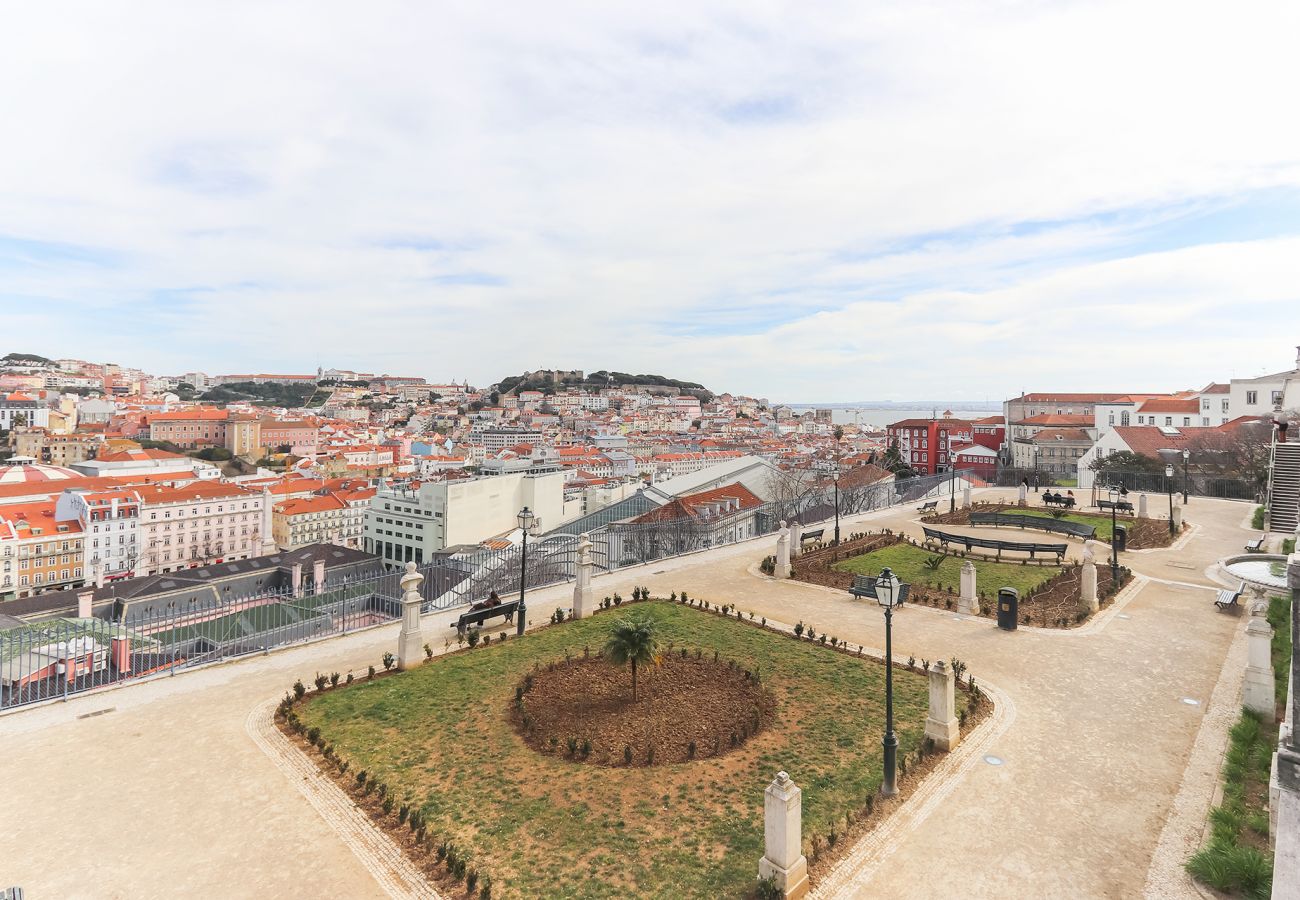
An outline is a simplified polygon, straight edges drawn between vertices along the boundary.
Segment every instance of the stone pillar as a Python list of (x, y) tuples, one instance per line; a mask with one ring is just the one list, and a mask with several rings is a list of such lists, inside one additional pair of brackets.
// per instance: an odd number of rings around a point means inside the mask
[(78, 618), (91, 618), (93, 614), (93, 605), (94, 589), (86, 588), (77, 592), (78, 610), (77, 614)]
[(1028, 489), (1026, 485), (1022, 482), (1019, 486), (1018, 497), (1018, 503), (1022, 506), (1026, 505)]
[(801, 898), (809, 892), (806, 858), (801, 854), (801, 790), (783, 770), (765, 790), (764, 814), (765, 834), (765, 854), (759, 863), (758, 879), (774, 879), (784, 898)]
[(1173, 509), (1172, 519), (1174, 527), (1175, 535), (1181, 533), (1183, 514), (1183, 506), (1176, 504)]
[(302, 592), (302, 581), (303, 567), (301, 563), (296, 563), (292, 566), (291, 573), (291, 583), (292, 595), (295, 597), (300, 597)]
[(960, 595), (958, 605), (959, 612), (970, 615), (980, 615), (980, 607), (977, 588), (977, 575), (975, 565), (968, 559), (962, 565), (960, 575)]
[(1252, 605), (1250, 620), (1246, 628), (1248, 643), (1248, 660), (1243, 687), (1243, 706), (1261, 715), (1267, 724), (1275, 721), (1274, 671), (1271, 660), (1271, 642), (1274, 632), (1266, 618), (1267, 606), (1263, 601)]
[(789, 541), (790, 555), (792, 561), (801, 554), (802, 544), (800, 539), (801, 527), (797, 521), (791, 521), (789, 525), (789, 531), (790, 539)]
[(789, 579), (791, 572), (790, 558), (791, 556), (790, 549), (791, 531), (783, 519), (780, 524), (780, 529), (777, 544), (774, 577), (781, 579)]
[(406, 563), (405, 572), (400, 581), (402, 592), (402, 626), (399, 634), (398, 657), (398, 669), (408, 670), (421, 664), (424, 660), (422, 634), (420, 624), (420, 614), (422, 598), (419, 588), (424, 579), (418, 572), (414, 561)]
[(593, 545), (587, 533), (581, 533), (577, 547), (578, 554), (573, 599), (572, 618), (579, 619), (584, 617), (593, 610), (591, 578), (593, 563), (591, 556), (591, 549)]
[(945, 751), (950, 751), (959, 741), (959, 727), (955, 712), (955, 682), (954, 673), (943, 660), (938, 660), (929, 668), (929, 713), (927, 717), (925, 731), (926, 737), (933, 739), (938, 747)]
[(1148, 518), (1148, 496), (1144, 493), (1139, 495), (1137, 514), (1138, 518)]
[(313, 561), (313, 590), (317, 593), (324, 591), (326, 566), (324, 559), (317, 559)]
[(1091, 540), (1085, 542), (1081, 575), (1081, 586), (1080, 611), (1090, 615), (1096, 613), (1099, 607), (1097, 584), (1097, 569)]
[(972, 504), (972, 494), (970, 486), (963, 487), (962, 496), (962, 504), (964, 508), (970, 508)]

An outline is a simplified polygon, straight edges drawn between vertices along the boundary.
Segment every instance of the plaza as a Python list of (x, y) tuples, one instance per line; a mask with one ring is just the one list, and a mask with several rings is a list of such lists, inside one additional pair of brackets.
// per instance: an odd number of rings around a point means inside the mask
[[(1123, 554), (1136, 577), (1109, 605), (1079, 628), (998, 630), (990, 620), (912, 605), (894, 614), (894, 659), (961, 657), (992, 694), (998, 709), (911, 798), (813, 885), (816, 897), (1198, 896), (1181, 864), (1197, 847), (1217, 780), (1227, 727), (1235, 720), (1245, 659), (1244, 618), (1216, 611), (1210, 570), (1252, 536), (1247, 504), (1194, 498), (1185, 515), (1192, 526), (1171, 548)], [(0, 718), (8, 807), (21, 812), (24, 827), (0, 833), (1, 877), (43, 897), (146, 897), (201, 893), (426, 897), (433, 891), (343, 809), (329, 807), (327, 791), (268, 734), (271, 707), (291, 683), (331, 671), (362, 673), (397, 645), (397, 623), (342, 637), (12, 713)], [(788, 626), (801, 621), (848, 642), (881, 648), (884, 618), (876, 605), (824, 587), (763, 576), (758, 567), (775, 541), (768, 537), (621, 571), (595, 580), (598, 596), (645, 585), (655, 597), (680, 591)], [(852, 529), (890, 528), (920, 538), (919, 514), (906, 506), (845, 520)], [(572, 586), (560, 585), (529, 594), (532, 623), (572, 603)], [(424, 617), (423, 632), (435, 653), (441, 652), (458, 610)], [(977, 490), (978, 500), (1008, 500), (1014, 491)], [(53, 860), (95, 858), (94, 871)], [(739, 801), (762, 806), (760, 794)]]

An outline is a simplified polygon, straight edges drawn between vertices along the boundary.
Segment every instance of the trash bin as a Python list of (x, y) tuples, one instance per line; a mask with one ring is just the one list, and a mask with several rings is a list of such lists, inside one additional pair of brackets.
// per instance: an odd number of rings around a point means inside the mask
[(1127, 527), (1123, 525), (1116, 525), (1114, 540), (1116, 548), (1120, 553), (1126, 550), (1127, 534)]
[(1010, 631), (1016, 630), (1018, 619), (1018, 590), (1011, 588), (1005, 587), (998, 590), (997, 624), (999, 628)]

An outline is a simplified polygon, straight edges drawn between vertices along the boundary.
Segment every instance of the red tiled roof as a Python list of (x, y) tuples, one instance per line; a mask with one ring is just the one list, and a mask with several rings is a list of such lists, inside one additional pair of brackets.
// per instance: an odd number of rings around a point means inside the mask
[(1199, 401), (1195, 398), (1186, 399), (1171, 397), (1148, 399), (1138, 408), (1137, 412), (1146, 414), (1157, 413), (1194, 414), (1199, 411)]
[(1092, 425), (1095, 421), (1093, 416), (1085, 414), (1043, 414), (1021, 419), (1018, 424), (1027, 425), (1036, 425), (1060, 427), (1081, 426)]

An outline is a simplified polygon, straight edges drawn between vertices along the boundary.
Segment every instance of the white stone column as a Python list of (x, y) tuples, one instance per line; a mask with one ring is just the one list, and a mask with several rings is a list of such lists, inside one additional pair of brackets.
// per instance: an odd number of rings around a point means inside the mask
[(1172, 520), (1173, 522), (1175, 535), (1177, 535), (1181, 532), (1183, 515), (1183, 506), (1176, 504), (1173, 509)]
[(326, 574), (326, 561), (322, 558), (313, 561), (313, 590), (317, 593), (321, 593), (324, 589)]
[(405, 572), (400, 581), (403, 593), (402, 602), (403, 618), (399, 635), (398, 658), (398, 669), (407, 670), (419, 665), (424, 661), (420, 614), (422, 599), (419, 588), (424, 579), (418, 572), (415, 562), (406, 562)]
[(291, 581), (292, 595), (299, 598), (302, 594), (302, 583), (303, 567), (301, 563), (296, 563), (292, 566), (291, 573)]
[(801, 898), (809, 892), (806, 858), (801, 853), (801, 789), (795, 785), (786, 772), (781, 771), (766, 789), (764, 802), (765, 854), (759, 863), (758, 879), (774, 879), (785, 898)]
[(801, 525), (796, 521), (791, 521), (789, 528), (790, 539), (789, 543), (790, 551), (790, 556), (792, 561), (800, 555), (802, 548), (802, 543), (800, 538), (801, 532)]
[(1019, 505), (1023, 506), (1026, 505), (1028, 489), (1023, 482), (1019, 486), (1018, 499)]
[(955, 681), (953, 672), (941, 659), (931, 665), (929, 672), (929, 713), (926, 720), (925, 733), (928, 738), (932, 738), (937, 746), (947, 752), (957, 745), (959, 738), (959, 729), (955, 711)]
[(1274, 672), (1271, 660), (1271, 645), (1273, 630), (1266, 618), (1267, 606), (1263, 601), (1252, 605), (1250, 620), (1246, 628), (1248, 643), (1248, 661), (1243, 686), (1243, 706), (1261, 715), (1266, 723), (1274, 723), (1276, 706), (1274, 688)]
[(1097, 612), (1099, 607), (1097, 584), (1097, 569), (1091, 540), (1085, 542), (1081, 575), (1081, 588), (1080, 611), (1090, 615)]
[(574, 588), (572, 618), (579, 619), (584, 617), (593, 610), (592, 601), (592, 589), (591, 582), (593, 563), (591, 556), (591, 549), (593, 545), (587, 533), (581, 533), (577, 547), (578, 555)]
[(972, 494), (970, 486), (963, 487), (962, 496), (962, 503), (964, 508), (970, 508), (972, 504)]
[(791, 572), (790, 560), (791, 556), (790, 548), (791, 533), (786, 521), (781, 520), (776, 552), (774, 576), (780, 579), (789, 579)]
[(960, 575), (960, 595), (958, 605), (959, 612), (970, 615), (980, 615), (980, 607), (977, 588), (977, 573), (972, 561), (968, 560), (962, 564)]
[(1148, 496), (1144, 493), (1139, 495), (1137, 514), (1138, 518), (1148, 518)]

